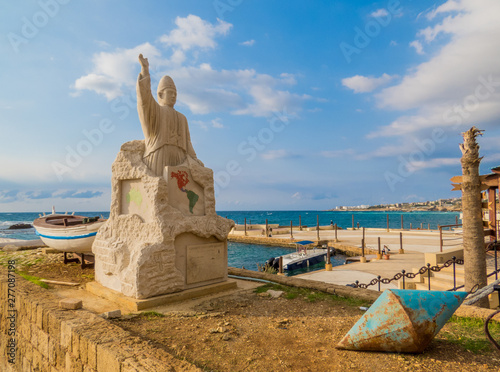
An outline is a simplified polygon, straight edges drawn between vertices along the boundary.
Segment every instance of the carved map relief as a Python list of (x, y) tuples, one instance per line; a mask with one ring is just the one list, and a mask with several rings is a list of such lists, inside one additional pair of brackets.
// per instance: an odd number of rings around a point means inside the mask
[(201, 216), (205, 215), (205, 202), (204, 189), (193, 180), (189, 168), (181, 166), (167, 166), (164, 171), (164, 179), (168, 182), (169, 204), (171, 205), (187, 216)]
[(145, 197), (146, 195), (141, 180), (138, 179), (134, 180), (125, 180), (121, 181), (121, 191), (120, 214), (135, 214), (142, 218), (144, 221), (148, 221), (150, 218), (150, 210), (151, 208), (149, 199)]

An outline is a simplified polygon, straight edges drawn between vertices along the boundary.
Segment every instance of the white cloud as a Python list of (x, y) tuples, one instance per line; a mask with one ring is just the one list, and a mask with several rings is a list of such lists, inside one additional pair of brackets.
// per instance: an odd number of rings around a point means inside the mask
[(370, 16), (375, 18), (382, 17), (386, 17), (390, 14), (389, 13), (386, 9), (382, 8), (371, 13)]
[[(500, 46), (500, 23), (497, 16), (500, 12), (500, 2), (493, 0), (476, 1), (472, 0), (449, 1), (439, 7), (426, 18), (435, 23), (419, 31), (417, 36), (422, 38), (419, 43), (435, 43), (434, 49), (439, 48), (429, 60), (415, 67), (406, 74), (399, 84), (384, 89), (375, 96), (379, 107), (394, 110), (415, 110), (414, 115), (403, 115), (371, 135), (385, 136), (396, 135), (408, 136), (415, 132), (433, 127), (448, 128), (457, 131), (462, 129), (461, 125), (472, 123), (480, 126), (500, 120)], [(438, 38), (440, 34), (447, 35), (446, 39)], [(441, 47), (438, 42), (444, 43)]]
[(252, 39), (252, 40), (245, 41), (238, 44), (245, 46), (253, 46), (255, 44), (255, 40)]
[(290, 87), (297, 85), (296, 76), (283, 72), (277, 77), (259, 73), (253, 69), (233, 70), (215, 70), (208, 62), (196, 63), (200, 55), (200, 50), (215, 48), (217, 37), (228, 33), (232, 25), (219, 20), (216, 24), (212, 24), (196, 16), (191, 15), (185, 18), (176, 18), (177, 27), (168, 34), (161, 36), (160, 40), (170, 54), (169, 58), (163, 58), (161, 48), (147, 43), (128, 49), (117, 49), (112, 52), (97, 53), (93, 58), (93, 67), (90, 73), (77, 79), (73, 87), (76, 91), (72, 94), (76, 96), (84, 90), (90, 90), (102, 95), (111, 100), (123, 94), (125, 90), (133, 89), (140, 68), (137, 58), (140, 53), (149, 59), (153, 80), (158, 80), (164, 74), (172, 75), (178, 90), (178, 105), (187, 107), (195, 114), (205, 114), (223, 111), (229, 111), (236, 115), (250, 115), (260, 117), (270, 116), (275, 111), (282, 111), (285, 107), (291, 115), (300, 110), (303, 102), (311, 97), (304, 94), (296, 94), (289, 91)]
[(353, 90), (356, 93), (365, 93), (370, 92), (382, 86), (387, 84), (393, 80), (397, 76), (391, 76), (385, 73), (378, 78), (361, 76), (362, 75), (358, 75), (351, 77), (342, 79), (342, 85)]
[(222, 123), (220, 118), (216, 118), (211, 121), (213, 127), (216, 128), (220, 129), (224, 128), (224, 125)]
[(282, 149), (278, 150), (271, 150), (261, 155), (263, 159), (268, 160), (274, 160), (284, 158), (290, 156), (290, 154), (285, 149)]
[(173, 30), (167, 35), (161, 36), (159, 40), (167, 46), (173, 46), (181, 49), (185, 51), (195, 48), (207, 48), (212, 49), (216, 47), (215, 37), (221, 35), (226, 35), (233, 26), (229, 23), (218, 19), (217, 24), (214, 25), (202, 19), (198, 16), (193, 15), (189, 15), (185, 18), (177, 17), (175, 21), (177, 28)]
[(414, 48), (415, 48), (416, 52), (421, 55), (424, 54), (423, 50), (423, 46), (421, 42), (417, 40), (415, 40), (411, 42), (410, 41), (409, 45)]
[(449, 166), (454, 166), (460, 164), (460, 158), (435, 158), (427, 160), (407, 162), (407, 171), (412, 173), (423, 169), (438, 168)]
[(73, 87), (78, 92), (85, 90), (91, 90), (97, 93), (105, 96), (109, 101), (123, 94), (123, 86), (134, 86), (137, 76), (138, 55), (142, 53), (152, 63), (156, 62), (160, 54), (157, 48), (147, 42), (132, 49), (117, 49), (113, 52), (101, 52), (93, 56), (93, 69), (91, 73), (77, 79)]

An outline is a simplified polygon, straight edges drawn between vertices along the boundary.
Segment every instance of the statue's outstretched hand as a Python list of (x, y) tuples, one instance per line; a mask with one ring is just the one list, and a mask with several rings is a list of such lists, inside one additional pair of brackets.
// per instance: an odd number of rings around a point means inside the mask
[(142, 68), (142, 72), (146, 74), (149, 74), (149, 63), (147, 58), (144, 58), (142, 54), (140, 54), (138, 58)]

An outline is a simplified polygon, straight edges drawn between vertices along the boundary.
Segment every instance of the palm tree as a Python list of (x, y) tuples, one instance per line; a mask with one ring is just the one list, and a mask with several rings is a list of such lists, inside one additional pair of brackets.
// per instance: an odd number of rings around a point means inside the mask
[[(464, 261), (465, 279), (465, 290), (469, 292), (477, 285), (481, 288), (487, 285), (486, 262), (486, 257), (484, 243), (484, 231), (482, 217), (481, 194), (481, 184), (479, 176), (479, 165), (482, 158), (479, 157), (479, 146), (476, 141), (477, 135), (482, 135), (482, 131), (472, 126), (471, 129), (463, 133), (464, 143), (459, 146), (462, 152), (461, 164), (462, 166), (462, 182), (461, 186), (462, 192), (463, 232)], [(489, 307), (488, 297), (484, 297), (477, 305), (481, 307)]]

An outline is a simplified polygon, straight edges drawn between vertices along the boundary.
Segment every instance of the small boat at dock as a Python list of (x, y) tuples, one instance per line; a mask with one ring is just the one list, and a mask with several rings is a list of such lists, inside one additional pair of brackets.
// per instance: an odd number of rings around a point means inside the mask
[[(295, 252), (281, 256), (283, 259), (283, 270), (290, 271), (309, 267), (320, 262), (326, 262), (327, 256), (327, 248), (316, 248), (318, 247), (311, 248), (311, 245), (316, 243), (312, 241), (301, 241), (296, 243), (297, 248)], [(266, 265), (271, 266), (277, 270), (279, 269), (279, 257), (269, 259)], [(335, 249), (331, 248), (332, 255), (334, 255)]]
[(32, 222), (37, 234), (46, 245), (62, 252), (81, 253), (92, 253), (92, 245), (95, 239), (98, 229), (104, 224), (106, 220), (97, 216), (95, 217), (88, 217), (71, 214), (57, 214), (53, 208), (52, 214), (40, 216)]

